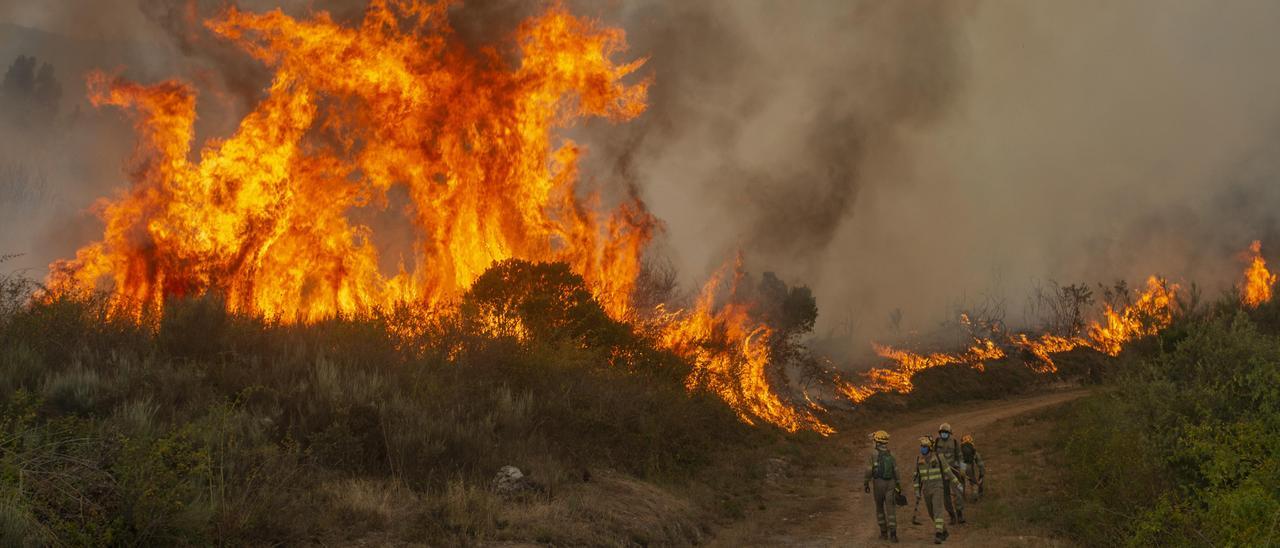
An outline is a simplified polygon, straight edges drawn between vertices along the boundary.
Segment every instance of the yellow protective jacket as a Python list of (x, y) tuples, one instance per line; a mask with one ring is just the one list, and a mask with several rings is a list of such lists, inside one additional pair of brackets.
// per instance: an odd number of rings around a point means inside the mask
[(940, 438), (935, 440), (934, 445), (934, 452), (940, 453), (944, 462), (948, 462), (952, 467), (959, 468), (962, 462), (961, 445), (960, 441), (954, 436), (950, 436), (946, 441)]
[(950, 481), (955, 487), (959, 488), (961, 484), (959, 479), (944, 456), (935, 451), (930, 451), (928, 455), (917, 456), (916, 471), (913, 478), (913, 486), (918, 490), (924, 487), (941, 487), (943, 481)]

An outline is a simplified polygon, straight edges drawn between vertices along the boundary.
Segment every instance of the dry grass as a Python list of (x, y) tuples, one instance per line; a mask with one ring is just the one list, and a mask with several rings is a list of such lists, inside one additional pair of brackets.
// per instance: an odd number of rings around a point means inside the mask
[(689, 545), (698, 543), (707, 537), (705, 525), (708, 516), (691, 501), (660, 487), (613, 472), (600, 472), (589, 482), (570, 487), (553, 499), (543, 499), (524, 504), (512, 504), (504, 507), (501, 516), (506, 525), (506, 533), (499, 536), (511, 539), (533, 539), (539, 542), (561, 545), (625, 546), (630, 545)]
[(694, 545), (707, 540), (707, 514), (692, 501), (661, 487), (614, 472), (600, 472), (591, 482), (568, 486), (553, 496), (539, 495), (508, 499), (460, 482), (450, 482), (442, 492), (434, 494), (418, 493), (397, 482), (378, 479), (347, 479), (327, 483), (322, 491), (337, 518), (364, 533), (355, 537), (329, 539), (342, 544), (361, 546), (413, 546), (423, 538), (447, 539), (458, 544), (517, 546), (529, 543), (574, 546)]

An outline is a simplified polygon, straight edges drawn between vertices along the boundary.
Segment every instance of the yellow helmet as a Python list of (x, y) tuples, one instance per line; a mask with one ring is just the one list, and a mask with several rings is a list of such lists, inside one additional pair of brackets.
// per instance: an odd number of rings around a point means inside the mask
[(948, 433), (952, 432), (951, 424), (943, 422), (939, 427), (939, 432), (948, 432)]
[(932, 444), (932, 440), (927, 436), (923, 436), (918, 439), (920, 446), (925, 447), (930, 447)]
[(887, 443), (890, 437), (888, 433), (884, 430), (880, 430), (872, 433), (872, 439), (877, 443)]
[(969, 434), (967, 434), (962, 437), (961, 442), (965, 444), (971, 444), (973, 441), (973, 436)]

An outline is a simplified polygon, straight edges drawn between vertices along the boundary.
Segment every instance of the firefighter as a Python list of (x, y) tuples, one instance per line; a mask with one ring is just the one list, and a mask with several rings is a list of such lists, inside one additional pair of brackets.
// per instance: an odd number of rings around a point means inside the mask
[(864, 477), (864, 492), (873, 493), (877, 521), (879, 526), (881, 539), (898, 542), (896, 523), (896, 501), (901, 492), (901, 487), (895, 461), (888, 447), (889, 434), (883, 430), (873, 433), (875, 449)]
[(949, 535), (942, 514), (944, 507), (944, 486), (949, 485), (959, 486), (959, 479), (941, 454), (934, 449), (932, 440), (926, 436), (919, 438), (920, 454), (917, 458), (915, 475), (913, 481), (917, 497), (923, 497), (930, 517), (933, 522), (935, 530), (934, 543), (939, 544), (946, 540)]
[(980, 499), (984, 491), (984, 485), (985, 467), (981, 456), (974, 445), (972, 435), (966, 434), (961, 441), (961, 455), (967, 481), (976, 488), (975, 500)]
[[(938, 436), (935, 440), (935, 447), (943, 461), (949, 465), (957, 477), (964, 478), (963, 460), (960, 449), (960, 443), (952, 434), (951, 424), (943, 422), (939, 427)], [(967, 522), (963, 516), (964, 496), (961, 483), (961, 489), (953, 489), (948, 485), (944, 483), (944, 500), (947, 512), (950, 517), (952, 524), (963, 524)]]

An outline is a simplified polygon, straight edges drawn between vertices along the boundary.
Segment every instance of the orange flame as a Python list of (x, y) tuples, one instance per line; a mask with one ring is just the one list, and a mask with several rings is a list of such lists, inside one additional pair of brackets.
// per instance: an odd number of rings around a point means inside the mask
[(1249, 264), (1244, 273), (1244, 278), (1240, 285), (1242, 305), (1250, 308), (1254, 308), (1271, 301), (1273, 288), (1277, 280), (1277, 275), (1273, 274), (1267, 269), (1265, 260), (1261, 257), (1261, 243), (1258, 239), (1251, 243), (1247, 257)]
[(1019, 334), (1010, 340), (1012, 344), (1029, 352), (1039, 360), (1039, 365), (1034, 367), (1039, 373), (1055, 373), (1058, 369), (1052, 358), (1053, 354), (1068, 352), (1081, 346), (1085, 346), (1089, 344), (1088, 340), (1078, 337), (1065, 337), (1047, 333), (1045, 333), (1034, 339), (1029, 338), (1026, 334)]
[[(1088, 337), (1066, 337), (1045, 333), (1033, 339), (1024, 333), (1008, 338), (1009, 345), (1025, 349), (1037, 357), (1041, 363), (1031, 366), (1041, 373), (1052, 373), (1058, 370), (1051, 356), (1084, 346), (1112, 356), (1118, 355), (1124, 344), (1136, 339), (1156, 334), (1171, 324), (1179, 306), (1175, 297), (1178, 286), (1152, 275), (1147, 281), (1147, 289), (1139, 294), (1135, 302), (1118, 311), (1108, 305), (1103, 312), (1102, 322), (1093, 321), (1087, 329)], [(836, 390), (856, 404), (878, 393), (909, 393), (913, 389), (912, 378), (916, 373), (929, 368), (955, 364), (968, 365), (982, 372), (986, 361), (1002, 359), (1007, 354), (997, 343), (989, 339), (977, 339), (969, 349), (959, 354), (935, 353), (924, 355), (873, 343), (876, 354), (895, 363), (892, 368), (875, 368), (866, 372), (860, 385), (838, 380)]]
[(957, 354), (939, 353), (932, 353), (925, 355), (874, 343), (873, 348), (878, 355), (893, 361), (895, 365), (891, 368), (873, 368), (865, 373), (865, 382), (860, 386), (855, 386), (848, 383), (837, 383), (837, 390), (857, 404), (874, 394), (883, 392), (908, 393), (915, 389), (911, 379), (915, 374), (926, 369), (948, 365), (961, 364), (967, 365), (981, 371), (985, 368), (984, 361), (1002, 359), (1006, 353), (991, 339), (977, 339), (965, 352)]
[[(595, 212), (596, 197), (577, 197), (578, 146), (568, 139), (553, 145), (555, 130), (593, 116), (625, 121), (643, 112), (647, 85), (622, 83), (643, 61), (617, 64), (609, 59), (625, 47), (621, 30), (599, 28), (556, 7), (524, 24), (517, 35), (520, 63), (511, 67), (492, 48), (473, 54), (452, 35), (447, 22), (447, 4), (373, 1), (360, 28), (342, 28), (323, 13), (308, 21), (295, 20), (278, 11), (255, 15), (232, 8), (206, 25), (276, 70), (268, 94), (229, 139), (207, 142), (197, 163), (188, 159), (196, 114), (194, 90), (176, 81), (145, 87), (95, 73), (88, 80), (91, 102), (132, 110), (140, 138), (131, 168), (132, 190), (100, 207), (107, 227), (103, 239), (80, 250), (74, 260), (54, 264), (51, 285), (60, 290), (90, 290), (109, 283), (117, 308), (134, 314), (161, 306), (166, 298), (214, 291), (225, 295), (230, 309), (296, 322), (366, 312), (401, 302), (434, 305), (457, 295), (494, 262), (511, 257), (566, 261), (585, 278), (613, 316), (626, 317), (641, 253), (656, 224), (641, 202), (629, 201), (605, 216)], [(415, 227), (413, 264), (388, 277), (379, 271), (372, 230), (347, 218), (354, 207), (388, 207), (387, 191), (402, 184), (412, 201), (407, 211)]]
[[(691, 389), (706, 388), (720, 396), (738, 413), (740, 419), (752, 425), (757, 418), (793, 432), (803, 428), (826, 435), (835, 431), (811, 413), (784, 402), (769, 385), (768, 366), (773, 362), (769, 342), (773, 332), (766, 326), (752, 321), (748, 306), (733, 300), (719, 307), (714, 304), (727, 267), (723, 268), (704, 285), (694, 308), (666, 314), (660, 320), (659, 344), (693, 361), (694, 368), (685, 384)], [(740, 256), (729, 293), (735, 295), (742, 276)]]
[(1152, 275), (1147, 281), (1147, 289), (1139, 295), (1138, 300), (1117, 312), (1109, 304), (1104, 311), (1104, 323), (1093, 322), (1087, 330), (1091, 347), (1110, 356), (1118, 356), (1126, 343), (1139, 338), (1154, 335), (1171, 324), (1178, 306), (1175, 296), (1178, 286)]

